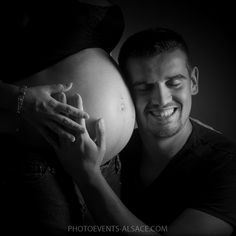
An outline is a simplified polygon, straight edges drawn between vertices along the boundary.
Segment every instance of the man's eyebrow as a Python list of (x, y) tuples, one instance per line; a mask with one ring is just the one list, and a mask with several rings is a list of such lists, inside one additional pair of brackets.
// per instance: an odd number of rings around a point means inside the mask
[[(166, 80), (175, 79), (187, 79), (187, 77), (182, 74), (177, 74), (172, 76), (168, 76), (167, 75)], [(133, 88), (134, 87), (142, 85), (152, 84), (153, 83), (148, 83), (148, 82), (144, 80), (142, 81), (137, 81), (133, 83), (132, 84)]]
[(167, 76), (166, 78), (167, 80), (172, 79), (187, 79), (187, 77), (182, 74), (178, 74), (171, 76)]
[(145, 82), (147, 81), (137, 81), (139, 82), (135, 82), (131, 85), (135, 87), (136, 86), (142, 85), (147, 83)]

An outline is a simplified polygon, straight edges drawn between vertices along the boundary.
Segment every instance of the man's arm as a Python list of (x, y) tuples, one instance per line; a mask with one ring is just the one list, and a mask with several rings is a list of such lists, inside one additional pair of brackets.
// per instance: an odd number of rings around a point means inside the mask
[[(119, 226), (121, 230), (125, 228), (122, 226), (137, 226), (141, 229), (144, 225), (148, 231), (144, 235), (160, 235), (154, 232), (146, 225), (128, 210), (126, 207), (113, 191), (104, 178), (100, 170), (97, 171), (89, 171), (84, 178), (76, 178), (75, 181), (79, 187), (81, 191), (87, 205), (95, 220), (98, 225), (114, 225)], [(125, 233), (131, 233), (130, 231)]]
[(228, 223), (216, 217), (202, 211), (197, 210), (195, 209), (191, 209), (189, 208), (184, 211), (168, 228), (168, 234), (166, 235), (181, 235), (185, 236), (192, 235), (213, 235), (211, 236), (217, 235), (222, 236), (231, 235), (233, 231), (233, 227)]
[[(84, 119), (78, 119), (77, 122), (85, 128), (84, 134), (79, 131), (76, 133), (77, 138), (75, 143), (62, 141), (60, 145), (56, 145), (52, 143), (62, 164), (65, 169), (74, 179), (81, 191), (86, 203), (96, 222), (100, 225), (115, 225), (123, 229), (130, 226), (145, 230), (141, 233), (145, 235), (161, 235), (157, 232), (153, 232), (151, 227), (148, 226), (134, 215), (122, 202), (113, 191), (104, 178), (101, 172), (100, 167), (105, 151), (105, 130), (104, 123), (99, 119), (96, 125), (96, 141), (93, 141), (89, 136), (86, 127)], [(166, 235), (205, 235), (217, 235), (226, 236), (231, 234), (233, 230), (231, 225), (220, 219), (203, 212), (192, 209), (186, 209), (169, 227)], [(82, 98), (78, 95), (74, 105), (79, 109), (83, 110)], [(122, 232), (129, 234), (136, 234), (137, 232)]]
[[(100, 172), (101, 171), (90, 171), (84, 179), (76, 178), (75, 181), (79, 186), (84, 197), (86, 203), (96, 222), (101, 225), (118, 225), (122, 229), (123, 226), (134, 226), (140, 229), (145, 229), (146, 232), (141, 232), (146, 235), (161, 235), (156, 232), (151, 232), (153, 228), (150, 228), (143, 222), (130, 212), (112, 190)], [(204, 212), (193, 209), (186, 209), (172, 224), (168, 226), (168, 229), (165, 235), (179, 235), (184, 236), (199, 235), (219, 235), (224, 236), (231, 235), (233, 229), (231, 225), (220, 219)]]

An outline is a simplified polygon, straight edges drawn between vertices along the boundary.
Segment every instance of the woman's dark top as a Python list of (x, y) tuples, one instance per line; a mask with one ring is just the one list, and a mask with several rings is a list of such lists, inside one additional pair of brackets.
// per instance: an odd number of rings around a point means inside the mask
[(5, 70), (4, 76), (1, 80), (11, 83), (25, 78), (50, 66), (69, 56), (87, 48), (91, 48), (98, 47), (104, 49), (108, 54), (113, 50), (121, 38), (124, 28), (124, 21), (122, 12), (118, 5), (103, 6), (99, 6), (82, 3), (76, 0), (36, 0), (34, 1), (25, 0), (21, 1), (9, 1), (7, 6), (4, 7), (5, 15), (4, 28), (2, 29), (3, 41), (1, 53), (2, 53), (4, 60), (2, 68)]

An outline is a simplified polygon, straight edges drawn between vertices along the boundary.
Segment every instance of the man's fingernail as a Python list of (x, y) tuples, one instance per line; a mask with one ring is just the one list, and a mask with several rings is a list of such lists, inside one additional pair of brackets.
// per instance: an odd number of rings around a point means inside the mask
[(105, 123), (103, 118), (102, 117), (99, 121), (99, 125), (102, 127), (104, 127)]
[(84, 116), (85, 119), (89, 119), (89, 114), (87, 113), (85, 113)]

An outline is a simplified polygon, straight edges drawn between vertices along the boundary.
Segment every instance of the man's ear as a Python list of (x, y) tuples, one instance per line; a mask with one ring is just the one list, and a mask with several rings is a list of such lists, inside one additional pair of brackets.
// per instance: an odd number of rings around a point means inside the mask
[(191, 85), (191, 93), (192, 95), (196, 95), (198, 92), (199, 88), (198, 84), (199, 72), (198, 68), (195, 65), (192, 70), (190, 75)]

